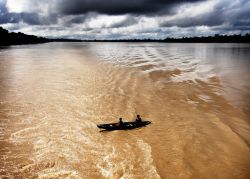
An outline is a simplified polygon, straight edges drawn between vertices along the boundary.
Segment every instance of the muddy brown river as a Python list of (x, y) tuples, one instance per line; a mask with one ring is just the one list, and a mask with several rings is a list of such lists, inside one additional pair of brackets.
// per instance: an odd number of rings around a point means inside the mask
[[(46, 43), (46, 44), (0, 47), (0, 178), (82, 178), (86, 179), (101, 178), (145, 179), (192, 178), (218, 178), (223, 179), (250, 178), (250, 44), (185, 44), (163, 43)], [(147, 127), (130, 130), (108, 132), (99, 130), (96, 124), (116, 122), (121, 117), (126, 121), (133, 121), (138, 113), (144, 119), (152, 121)]]

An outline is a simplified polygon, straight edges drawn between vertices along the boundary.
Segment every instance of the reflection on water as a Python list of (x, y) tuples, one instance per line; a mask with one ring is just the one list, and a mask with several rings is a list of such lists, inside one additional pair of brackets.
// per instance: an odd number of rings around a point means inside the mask
[[(0, 177), (69, 178), (222, 178), (248, 178), (250, 165), (250, 128), (249, 124), (250, 98), (250, 46), (246, 44), (175, 44), (153, 43), (49, 43), (40, 45), (14, 46), (0, 50)], [(128, 120), (132, 120), (138, 112), (143, 117), (153, 122), (147, 127), (129, 131), (99, 132), (96, 124), (117, 121), (120, 116)]]

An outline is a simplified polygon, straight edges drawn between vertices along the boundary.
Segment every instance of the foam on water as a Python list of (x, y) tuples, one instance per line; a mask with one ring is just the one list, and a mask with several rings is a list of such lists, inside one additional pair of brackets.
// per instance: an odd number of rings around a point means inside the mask
[[(109, 48), (109, 50), (97, 50), (97, 48), (103, 49), (103, 44), (98, 44), (94, 46), (91, 46), (91, 50), (97, 52), (98, 58), (102, 59), (106, 62), (121, 66), (121, 65), (129, 67), (139, 68), (139, 69), (148, 73), (161, 70), (166, 71), (172, 71), (178, 69), (182, 71), (182, 73), (177, 75), (172, 76), (171, 79), (176, 82), (181, 82), (189, 80), (195, 81), (197, 79), (207, 81), (212, 77), (216, 76), (214, 71), (213, 66), (204, 61), (204, 57), (199, 57), (191, 56), (189, 51), (182, 50), (183, 55), (180, 55), (180, 52), (176, 52), (176, 47), (171, 47), (167, 49), (163, 46), (156, 45), (156, 47), (149, 46), (145, 46), (145, 48), (139, 48), (139, 50), (134, 51), (129, 48), (135, 48), (139, 46), (134, 45), (128, 46), (126, 51), (124, 50), (123, 45), (115, 45), (111, 44), (115, 48)], [(129, 56), (123, 55), (128, 53), (130, 54)], [(109, 58), (111, 56), (117, 60)], [(139, 61), (137, 56), (140, 56)]]
[[(102, 159), (96, 164), (103, 176), (107, 178), (160, 178), (154, 165), (151, 153), (151, 146), (140, 139), (134, 141), (131, 143), (126, 143), (117, 145), (112, 144), (108, 145), (110, 147), (105, 148)], [(140, 155), (136, 155), (136, 153), (140, 153)]]
[(59, 168), (54, 168), (52, 169), (47, 169), (42, 171), (38, 173), (38, 177), (39, 179), (52, 178), (57, 178), (74, 179), (81, 179), (82, 177), (75, 171)]

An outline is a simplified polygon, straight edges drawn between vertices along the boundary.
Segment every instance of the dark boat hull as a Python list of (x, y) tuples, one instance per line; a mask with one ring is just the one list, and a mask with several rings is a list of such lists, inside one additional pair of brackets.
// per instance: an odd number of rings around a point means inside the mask
[(123, 122), (123, 123), (120, 127), (119, 123), (115, 123), (103, 124), (97, 125), (97, 127), (102, 129), (109, 130), (124, 130), (133, 129), (145, 126), (151, 123), (150, 121), (144, 121), (140, 122)]

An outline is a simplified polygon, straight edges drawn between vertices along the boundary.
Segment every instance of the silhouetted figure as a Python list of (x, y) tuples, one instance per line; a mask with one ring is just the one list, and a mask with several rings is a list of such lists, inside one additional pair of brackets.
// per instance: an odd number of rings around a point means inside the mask
[(119, 118), (119, 126), (122, 126), (123, 124), (122, 118)]
[(141, 115), (137, 115), (136, 122), (142, 122), (142, 120), (140, 116)]

